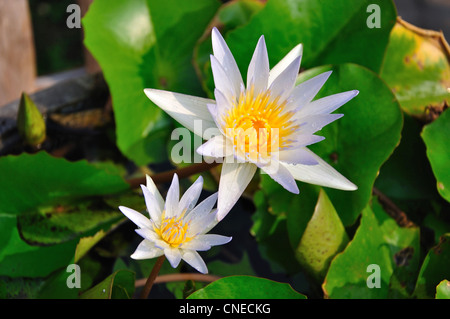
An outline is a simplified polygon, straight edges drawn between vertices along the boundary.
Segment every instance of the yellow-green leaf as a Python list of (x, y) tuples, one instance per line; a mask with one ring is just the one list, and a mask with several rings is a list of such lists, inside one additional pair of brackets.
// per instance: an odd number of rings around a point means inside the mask
[(316, 207), (314, 213), (305, 230), (296, 251), (296, 258), (305, 269), (309, 273), (319, 282), (322, 282), (325, 277), (332, 258), (338, 253), (344, 249), (349, 240), (343, 225), (334, 207), (323, 189), (321, 189)]
[(435, 113), (439, 114), (450, 100), (450, 60), (450, 48), (444, 37), (442, 32), (423, 30), (398, 18), (396, 24), (391, 33), (382, 70), (380, 74), (394, 92), (403, 110), (410, 115), (429, 120), (433, 119)]
[(17, 121), (17, 126), (19, 133), (25, 142), (27, 144), (31, 146), (37, 146), (41, 144), (45, 141), (46, 137), (46, 125), (42, 115), (36, 105), (26, 93), (22, 93), (22, 94), (19, 106)]

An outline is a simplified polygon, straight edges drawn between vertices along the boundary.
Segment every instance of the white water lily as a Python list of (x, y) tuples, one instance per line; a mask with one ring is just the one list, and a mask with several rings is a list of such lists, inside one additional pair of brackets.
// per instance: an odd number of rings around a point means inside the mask
[[(306, 147), (325, 138), (313, 134), (344, 114), (330, 114), (357, 95), (357, 90), (347, 91), (312, 101), (332, 72), (326, 72), (295, 86), (302, 54), (302, 44), (297, 45), (274, 67), (269, 71), (269, 60), (264, 35), (259, 40), (248, 68), (246, 86), (232, 54), (218, 30), (212, 29), (212, 47), (211, 64), (215, 85), (215, 100), (154, 89), (144, 89), (148, 98), (187, 128), (197, 134), (203, 134), (207, 129), (216, 128), (220, 133), (213, 137), (201, 136), (209, 140), (198, 148), (197, 152), (202, 155), (217, 158), (224, 158), (220, 179), (218, 201), (218, 215), (219, 221), (228, 213), (247, 187), (258, 167), (289, 191), (293, 193), (300, 193), (295, 180), (343, 190), (357, 190), (356, 186)], [(202, 121), (202, 132), (193, 126), (198, 119)]]
[(139, 227), (136, 232), (145, 239), (138, 246), (135, 252), (130, 257), (134, 259), (148, 259), (165, 255), (173, 268), (177, 267), (182, 259), (201, 273), (208, 273), (207, 266), (197, 251), (209, 250), (213, 246), (227, 244), (232, 238), (213, 234), (205, 234), (217, 224), (217, 209), (212, 210), (217, 200), (217, 192), (211, 195), (196, 206), (203, 187), (203, 180), (201, 176), (189, 187), (180, 199), (178, 177), (175, 173), (172, 182), (168, 190), (165, 203), (151, 177), (147, 176), (147, 186), (141, 185), (147, 208), (150, 218), (128, 207), (120, 206), (121, 212)]

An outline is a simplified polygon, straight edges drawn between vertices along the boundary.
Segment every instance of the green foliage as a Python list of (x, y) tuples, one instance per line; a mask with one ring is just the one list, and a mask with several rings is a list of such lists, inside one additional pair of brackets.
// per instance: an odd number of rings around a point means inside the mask
[(306, 297), (292, 289), (288, 284), (275, 282), (267, 279), (248, 276), (230, 276), (216, 281), (190, 295), (187, 299), (305, 299)]
[(190, 62), (196, 42), (203, 33), (218, 7), (218, 2), (209, 0), (190, 2), (172, 0), (168, 1), (150, 0), (113, 1), (101, 0), (94, 3), (83, 21), (86, 34), (85, 44), (99, 62), (111, 90), (115, 120), (117, 124), (117, 145), (124, 154), (139, 165), (143, 165), (166, 160), (165, 146), (170, 134), (171, 123), (163, 111), (151, 103), (143, 93), (144, 88), (157, 88), (197, 95), (201, 94), (201, 88), (193, 67)]
[(2, 180), (0, 192), (0, 213), (16, 215), (33, 211), (40, 207), (69, 202), (83, 197), (112, 194), (120, 192), (130, 188), (121, 176), (120, 170), (113, 165), (106, 163), (98, 166), (90, 164), (86, 161), (81, 161), (73, 163), (61, 158), (54, 158), (44, 151), (33, 154), (22, 154), (18, 156), (5, 156), (0, 158), (0, 170), (2, 174)]
[(414, 293), (417, 298), (434, 298), (436, 290), (436, 287), (442, 279), (450, 278), (450, 269), (448, 266), (450, 263), (450, 234), (446, 234), (440, 237), (440, 242), (429, 250), (427, 255), (424, 260), (418, 277)]
[(450, 112), (446, 111), (435, 121), (425, 127), (422, 133), (422, 137), (427, 148), (427, 155), (437, 181), (437, 188), (442, 197), (449, 201), (450, 201), (450, 172), (448, 168), (448, 164), (450, 160), (450, 155), (447, 146), (450, 141), (450, 137), (448, 133), (450, 129)]
[(119, 270), (109, 276), (104, 280), (81, 295), (81, 299), (129, 299), (133, 295), (134, 291), (134, 286), (135, 276), (133, 272), (126, 270)]
[[(345, 298), (360, 299), (387, 298), (392, 295), (399, 298), (403, 292), (407, 295), (411, 293), (411, 275), (416, 275), (419, 255), (419, 232), (417, 228), (401, 228), (385, 213), (377, 203), (373, 201), (373, 208), (369, 204), (363, 211), (360, 226), (346, 249), (333, 260), (323, 284), (324, 293), (329, 298)], [(370, 286), (369, 282), (373, 282), (369, 275), (374, 274), (374, 286)], [(375, 279), (378, 270), (379, 278)], [(374, 264), (377, 268), (370, 268)], [(398, 291), (403, 289), (407, 291)]]
[(353, 64), (342, 64), (334, 67), (321, 67), (306, 71), (300, 75), (297, 83), (302, 82), (315, 75), (331, 69), (333, 72), (317, 97), (327, 96), (339, 92), (347, 91), (357, 86), (360, 92), (358, 96), (339, 108), (339, 113), (343, 113), (344, 117), (327, 126), (316, 134), (326, 137), (326, 141), (311, 146), (311, 150), (329, 162), (340, 172), (358, 186), (358, 190), (353, 192), (344, 192), (332, 189), (327, 192), (342, 221), (345, 226), (352, 225), (370, 198), (374, 181), (381, 166), (392, 153), (399, 142), (403, 119), (398, 103), (389, 88), (376, 74), (360, 66)]
[(325, 279), (331, 259), (345, 247), (348, 243), (349, 239), (336, 211), (323, 189), (320, 192), (318, 201), (313, 214), (303, 234), (299, 244), (296, 250), (296, 256), (302, 267), (310, 273), (319, 283)]
[[(300, 195), (291, 194), (267, 175), (257, 173), (244, 195), (225, 219), (214, 228), (215, 233), (234, 237), (230, 243), (200, 252), (211, 274), (222, 278), (213, 281), (208, 277), (170, 282), (171, 277), (196, 271), (183, 261), (175, 270), (165, 261), (159, 273), (161, 282), (154, 286), (149, 298), (227, 299), (384, 298), (449, 298), (450, 232), (450, 159), (448, 150), (450, 123), (450, 113), (446, 108), (449, 98), (450, 64), (444, 39), (410, 26), (396, 17), (396, 8), (391, 0), (377, 1), (381, 12), (380, 28), (367, 27), (369, 0), (324, 1), (308, 0), (236, 0), (223, 3), (217, 0), (182, 1), (136, 0), (95, 0), (83, 20), (85, 44), (100, 64), (111, 93), (115, 125), (108, 135), (114, 138), (118, 148), (105, 155), (97, 150), (83, 160), (57, 157), (45, 148), (37, 153), (0, 154), (0, 298), (136, 298), (156, 260), (135, 260), (130, 258), (142, 238), (134, 232), (135, 226), (117, 209), (121, 204), (145, 213), (146, 206), (140, 190), (131, 189), (126, 180), (172, 168), (174, 158), (167, 158), (174, 143), (170, 137), (173, 128), (180, 126), (150, 101), (142, 91), (147, 87), (212, 98), (214, 86), (209, 59), (211, 52), (211, 27), (218, 27), (228, 44), (244, 77), (258, 38), (264, 34), (272, 67), (299, 42), (304, 44), (301, 71), (297, 79), (298, 84), (329, 70), (333, 72), (315, 99), (349, 90), (359, 90), (359, 95), (337, 110), (345, 115), (316, 133), (327, 138), (310, 149), (359, 187), (356, 191), (342, 191), (299, 182)], [(67, 288), (69, 264), (78, 264), (82, 270), (81, 288)], [(203, 192), (216, 192), (220, 166), (202, 174), (207, 181)], [(22, 113), (19, 128), (46, 127), (42, 121), (29, 120)], [(168, 185), (157, 183), (164, 197)], [(181, 186), (186, 190), (187, 181), (182, 177)], [(35, 110), (29, 110), (32, 120), (36, 117)], [(33, 137), (33, 145), (43, 142)]]
[(448, 84), (450, 80), (448, 53), (445, 48), (443, 35), (437, 32), (426, 32), (408, 24), (399, 19), (392, 32), (380, 75), (387, 83), (391, 87), (404, 111), (408, 114), (414, 115), (420, 117), (427, 117), (429, 111), (442, 109), (443, 106), (450, 101), (450, 93), (448, 90)]
[(450, 283), (448, 280), (444, 280), (440, 282), (440, 283), (436, 288), (436, 299), (450, 299)]

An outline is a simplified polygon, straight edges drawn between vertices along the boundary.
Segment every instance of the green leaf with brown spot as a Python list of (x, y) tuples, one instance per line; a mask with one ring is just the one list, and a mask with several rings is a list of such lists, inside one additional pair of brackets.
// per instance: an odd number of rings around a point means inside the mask
[(450, 281), (446, 280), (442, 280), (436, 288), (436, 299), (450, 299)]
[(444, 37), (442, 32), (438, 32), (420, 29), (398, 18), (395, 26), (391, 32), (383, 66), (379, 75), (384, 79), (394, 92), (403, 110), (410, 115), (424, 119), (433, 119), (435, 115), (440, 113), (445, 105), (450, 103), (450, 92), (448, 88), (450, 84), (450, 48)]

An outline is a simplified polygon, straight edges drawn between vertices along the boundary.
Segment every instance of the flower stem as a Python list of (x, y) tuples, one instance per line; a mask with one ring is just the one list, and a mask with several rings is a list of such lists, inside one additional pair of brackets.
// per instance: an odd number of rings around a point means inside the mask
[[(170, 170), (152, 175), (151, 177), (155, 184), (159, 184), (169, 182), (172, 180), (174, 173), (178, 174), (179, 178), (184, 178), (201, 172), (206, 171), (220, 164), (215, 162), (209, 164), (204, 162), (196, 164), (194, 164), (183, 168)], [(144, 175), (144, 177), (136, 178), (127, 180), (127, 181), (131, 188), (138, 188), (140, 184), (145, 184), (146, 178)]]
[(165, 255), (161, 255), (157, 260), (149, 276), (141, 293), (140, 298), (143, 299), (147, 299), (151, 289), (160, 270), (162, 265), (165, 260)]

